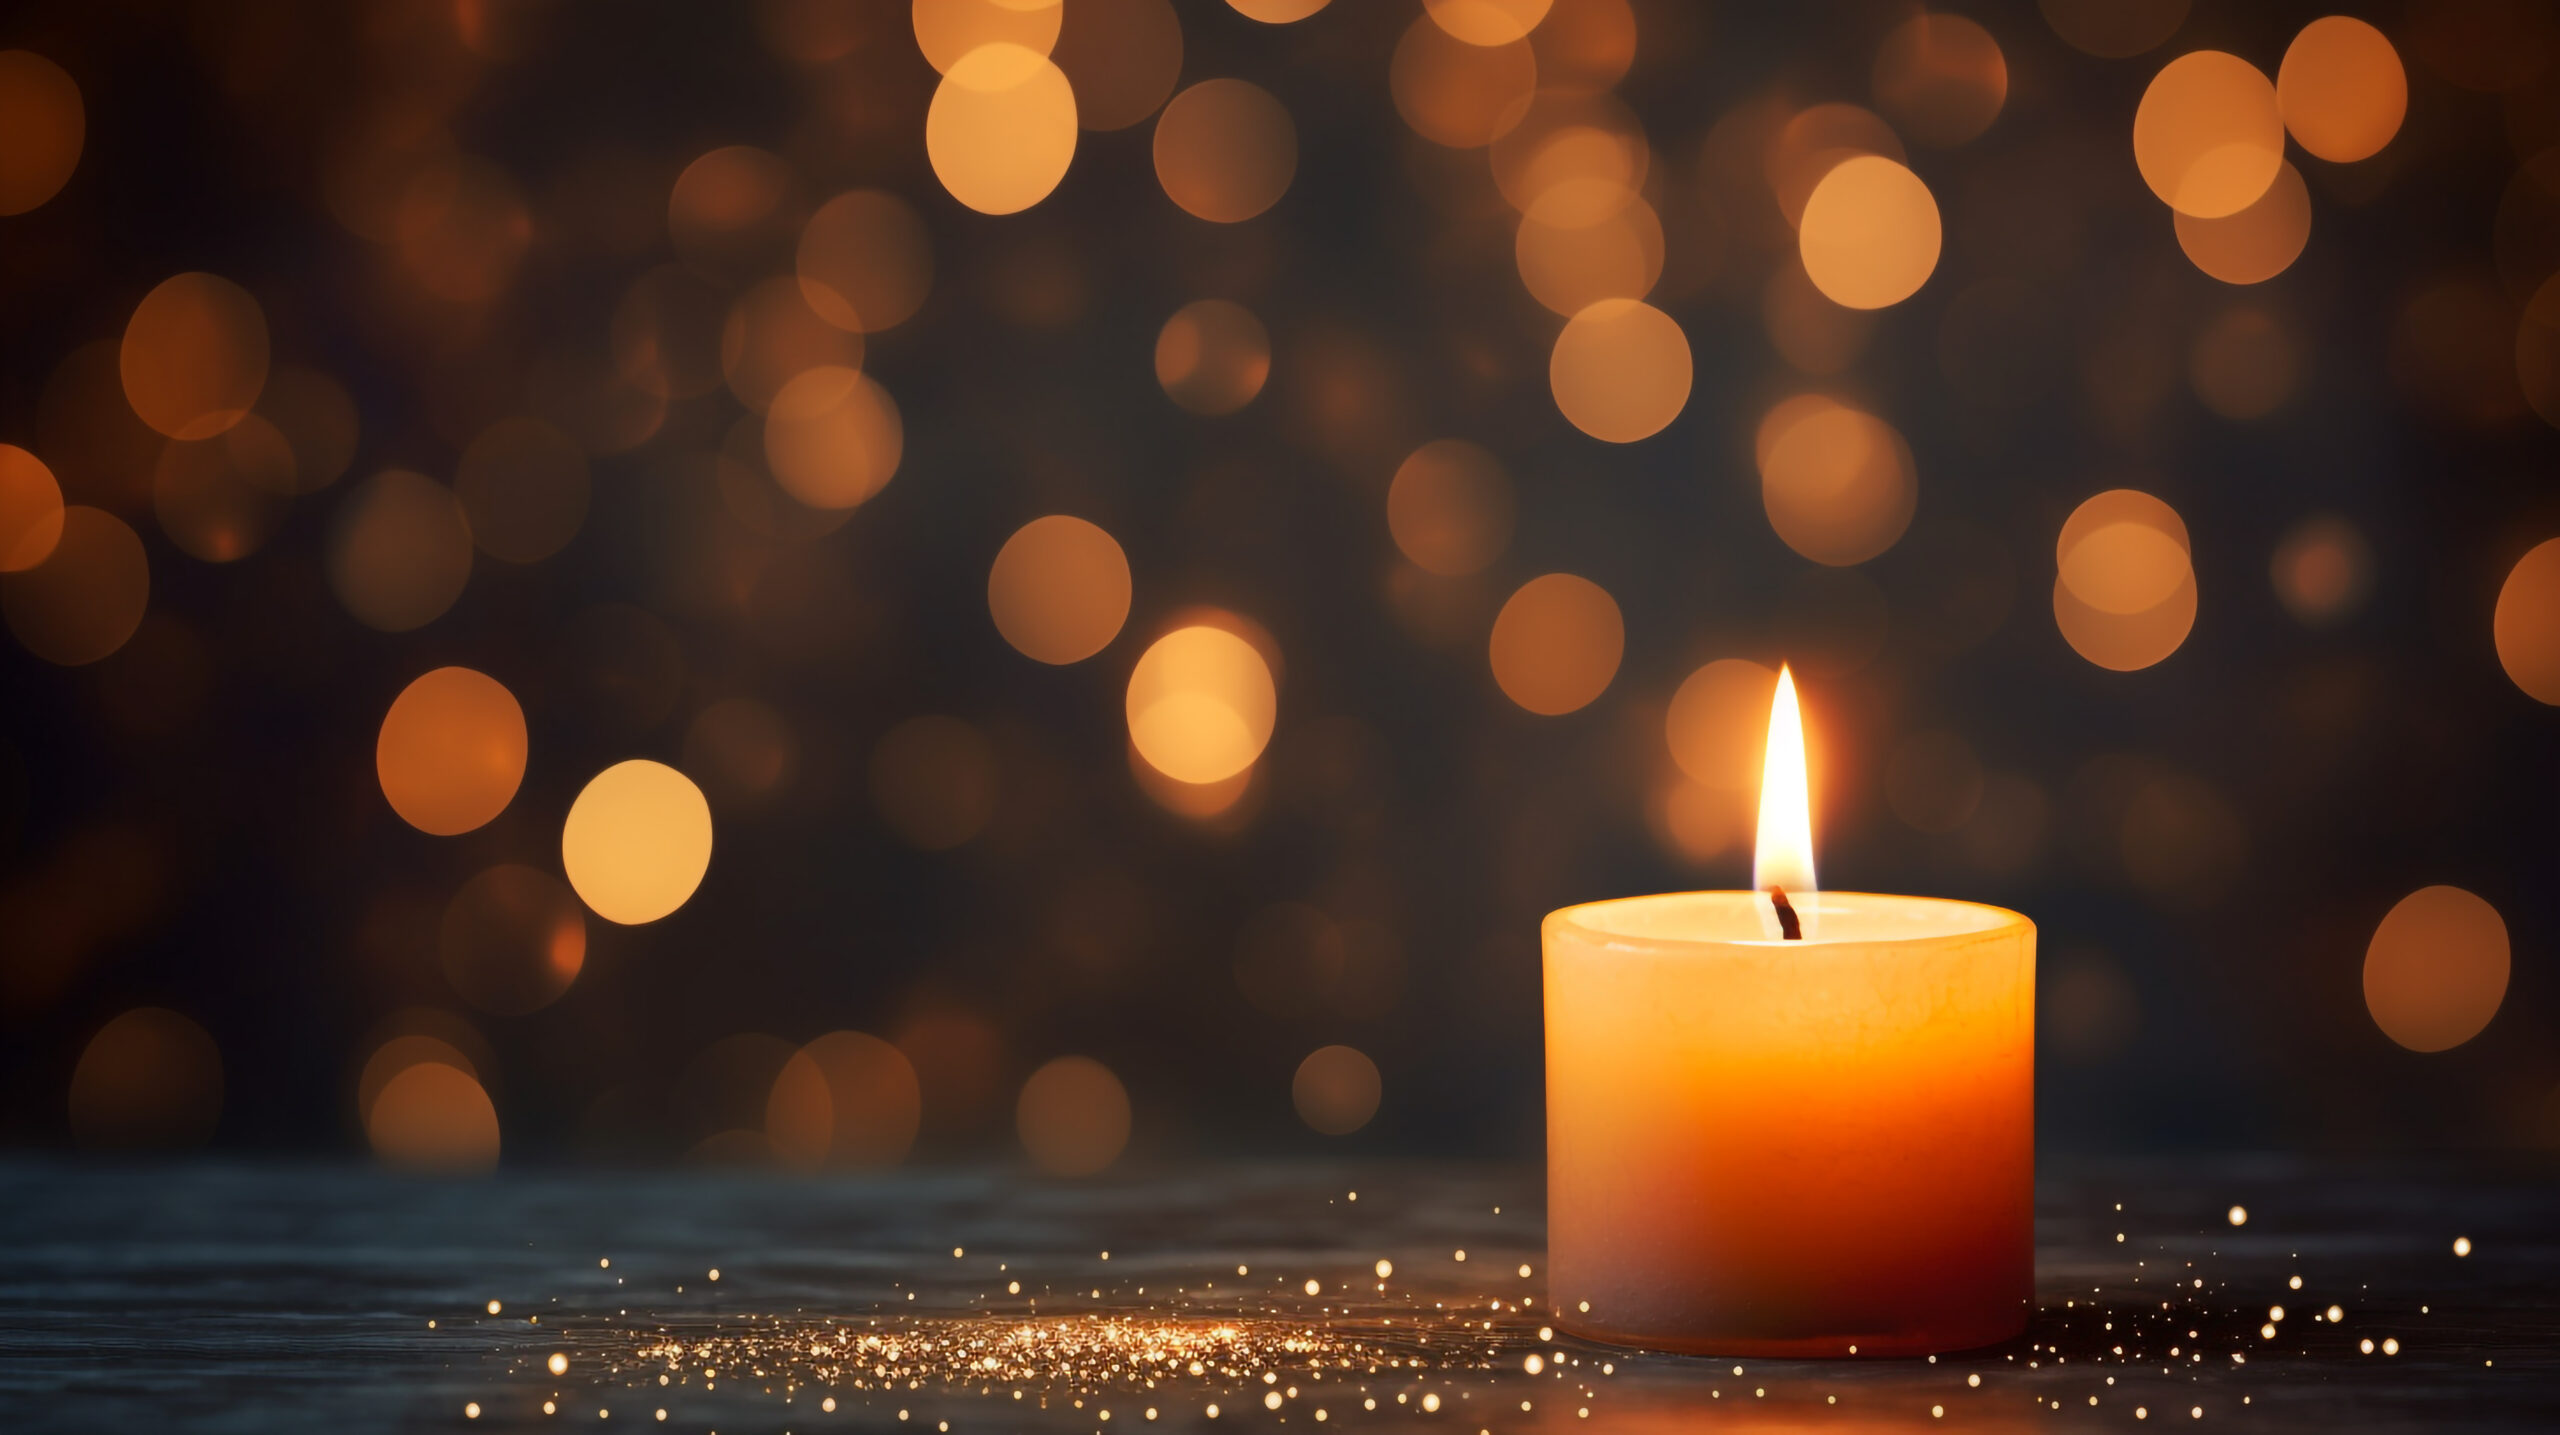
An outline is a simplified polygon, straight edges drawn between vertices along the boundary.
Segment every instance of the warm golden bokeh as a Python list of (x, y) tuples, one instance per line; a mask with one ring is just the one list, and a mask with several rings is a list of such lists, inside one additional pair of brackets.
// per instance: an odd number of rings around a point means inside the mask
[(2187, 16), (2191, 0), (2038, 0), (2039, 8), (2059, 38), (2085, 53), (2107, 59), (2125, 58), (2152, 50), (2176, 32)]
[(53, 552), (63, 533), (65, 507), (60, 486), (50, 468), (32, 453), (14, 445), (0, 444), (0, 573), (16, 573), (35, 567)]
[(1557, 185), (1527, 209), (1515, 234), (1515, 260), (1524, 284), (1540, 303), (1555, 312), (1569, 317), (1605, 299), (1641, 299), (1651, 291), (1662, 273), (1665, 244), (1662, 226), (1652, 206), (1636, 194), (1621, 194), (1615, 203), (1595, 202), (1585, 182)]
[(2300, 346), (2285, 325), (2264, 309), (2243, 305), (2228, 310), (2209, 321), (2199, 333), (2189, 357), (2188, 376), (2199, 401), (2221, 417), (2241, 421), (2264, 417), (2282, 407), (2295, 393), (2302, 363)]
[(1309, 1054), (1299, 1065), (1292, 1079), (1292, 1102), (1299, 1116), (1310, 1128), (1324, 1135), (1346, 1135), (1362, 1129), (1375, 1115), (1382, 1097), (1381, 1075), (1374, 1061), (1364, 1053), (1348, 1045), (1328, 1045)]
[(787, 249), (791, 225), (796, 221), (793, 172), (787, 161), (769, 151), (752, 146), (732, 145), (711, 150), (694, 159), (680, 172), (669, 191), (666, 227), (677, 255), (696, 271), (725, 278), (758, 271)]
[(1583, 186), (1598, 205), (1613, 207), (1624, 194), (1641, 192), (1651, 164), (1651, 150), (1639, 120), (1621, 100), (1605, 92), (1561, 91), (1551, 87), (1538, 90), (1514, 119), (1507, 114), (1488, 154), (1498, 190), (1514, 209), (1523, 212), (1560, 187)]
[(2140, 174), (2155, 196), (2181, 214), (2208, 219), (2234, 214), (2260, 199), (2282, 169), (2285, 132), (2274, 85), (2249, 62), (2221, 51), (2201, 50), (2184, 54), (2161, 69), (2146, 88), (2133, 122), (2133, 148)]
[(2006, 60), (1996, 40), (1979, 23), (1959, 15), (1923, 12), (1889, 31), (1878, 51), (1873, 70), (1873, 89), (1878, 109), (1905, 134), (1922, 144), (1945, 147), (1963, 144), (1981, 135), (1998, 117), (2008, 92)]
[(910, 0), (910, 15), (915, 42), (928, 63), (938, 72), (947, 74), (965, 55), (984, 45), (1004, 43), (1020, 46), (1043, 56), (1051, 54), (1059, 39), (1065, 9), (1060, 0)]
[(1460, 577), (1481, 571), (1503, 552), (1512, 536), (1515, 514), (1510, 479), (1497, 459), (1478, 445), (1459, 439), (1440, 439), (1419, 447), (1400, 464), (1391, 482), (1386, 503), (1389, 530), (1403, 556), (1426, 572), (1445, 577)]
[(1909, 526), (1917, 501), (1917, 476), (1908, 446), (1893, 426), (1867, 412), (1816, 394), (1783, 401), (1765, 416), (1754, 438), (1763, 505), (1773, 529), (1793, 551), (1831, 567), (1860, 564), (1889, 549)]
[(1489, 47), (1514, 43), (1526, 39), (1546, 17), (1554, 0), (1422, 0), (1426, 15), (1438, 26), (1466, 44)]
[(545, 1007), (565, 993), (583, 968), (586, 952), (584, 915), (575, 896), (554, 876), (519, 864), (499, 864), (474, 875), (449, 900), (438, 929), (437, 953), (448, 983), (472, 1006), (496, 1016), (521, 1016)]
[(1668, 751), (1685, 779), (1713, 792), (1756, 792), (1761, 780), (1769, 717), (1777, 680), (1777, 672), (1745, 659), (1725, 658), (1712, 661), (1693, 671), (1676, 691), (1665, 713), (1665, 734)]
[(2269, 571), (2277, 596), (2297, 619), (2308, 625), (2321, 626), (2347, 619), (2360, 607), (2371, 586), (2373, 561), (2370, 547), (2355, 526), (2339, 515), (2324, 514), (2305, 519), (2290, 529), (2274, 550)]
[(616, 924), (635, 925), (656, 921), (680, 908), (701, 884), (712, 854), (713, 833), (710, 809), (699, 788), (677, 770), (647, 759), (630, 759), (605, 769), (587, 784), (572, 805), (563, 827), (562, 854), (565, 871), (578, 896), (598, 915)]
[(1762, 170), (1777, 204), (1790, 225), (1800, 224), (1804, 209), (1817, 186), (1839, 165), (1851, 159), (1872, 156), (1903, 164), (1907, 157), (1898, 134), (1876, 114), (1853, 104), (1834, 102), (1810, 106), (1790, 116), (1769, 139), (1762, 160)]
[(376, 630), (398, 633), (420, 628), (444, 614), (460, 596), (471, 575), (474, 545), (469, 520), (461, 501), (451, 490), (422, 475), (393, 468), (352, 490), (338, 509), (328, 541), (326, 565), (332, 588), (351, 615)]
[(1115, 131), (1142, 122), (1162, 106), (1178, 80), (1184, 53), (1183, 33), (1171, 0), (1078, 0), (1065, 8), (1063, 26), (1051, 56), (1073, 85), (1081, 127), (1095, 131)]
[(1125, 709), (1131, 740), (1148, 765), (1174, 780), (1197, 786), (1218, 783), (1242, 774), (1258, 760), (1269, 741), (1276, 722), (1276, 686), (1271, 667), (1253, 642), (1226, 627), (1204, 622), (1176, 629), (1153, 643), (1135, 666), (1128, 685)]
[(2560, 706), (2560, 538), (2539, 543), (2516, 562), (2501, 586), (2493, 617), (2494, 643), (2502, 668), (2519, 689), (2543, 704)]
[(77, 168), (85, 140), (85, 112), (78, 84), (56, 62), (28, 50), (0, 50), (0, 216), (23, 214), (40, 207), (60, 191)]
[(471, 1175), (485, 1173), (497, 1164), (501, 1137), (496, 1112), (484, 1088), (471, 1074), (440, 1061), (426, 1060), (405, 1067), (386, 1081), (366, 1112), (366, 1132), (375, 1155), (386, 1165), (422, 1174)]
[(2446, 1051), (2475, 1037), (2498, 1012), (2510, 980), (2510, 946), (2507, 928), (2494, 906), (2458, 886), (2437, 885), (2422, 888), (2401, 899), (2380, 922), (2368, 946), (2363, 969), (2363, 991), (2369, 1013), (2386, 1036), (2399, 1045), (2416, 1052)]
[(852, 508), (878, 493), (893, 478), (904, 452), (904, 429), (897, 407), (886, 391), (861, 371), (838, 366), (820, 366), (803, 371), (775, 393), (764, 422), (765, 458), (776, 482), (795, 499), (813, 509), (834, 510)]
[(723, 326), (720, 344), (721, 371), (733, 395), (752, 412), (766, 413), (779, 390), (800, 372), (819, 366), (860, 369), (866, 353), (862, 334), (825, 322), (809, 306), (800, 280), (789, 276), (765, 279), (735, 299)]
[(1266, 24), (1285, 24), (1301, 20), (1325, 8), (1329, 0), (1227, 0), (1228, 5), (1237, 13)]
[(835, 196), (813, 213), (799, 235), (795, 263), (802, 294), (810, 310), (829, 323), (852, 332), (879, 332), (906, 321), (923, 305), (935, 277), (931, 234), (908, 202), (886, 191), (863, 188)]
[(1581, 576), (1553, 572), (1526, 582), (1505, 602), (1494, 623), (1489, 642), (1489, 662), (1498, 686), (1511, 700), (1529, 712), (1550, 716), (1571, 713), (1595, 701), (1613, 680), (1624, 652), (1625, 632), (1619, 606), (1607, 591)]
[(720, 385), (719, 342), (729, 301), (722, 289), (704, 276), (679, 264), (664, 264), (645, 272), (628, 287), (613, 313), (608, 330), (608, 346), (615, 376), (628, 386), (663, 401), (696, 398), (714, 391)]
[(214, 1134), (223, 1105), (224, 1070), (218, 1045), (194, 1020), (165, 1008), (148, 1006), (126, 1011), (105, 1024), (87, 1043), (71, 1075), (67, 1113), (74, 1141), (86, 1150), (187, 1150), (204, 1145)]
[(1690, 397), (1693, 360), (1687, 338), (1678, 323), (1660, 310), (1636, 299), (1607, 299), (1591, 305), (1569, 320), (1556, 340), (1549, 362), (1550, 387), (1560, 412), (1575, 427), (1591, 437), (1614, 443), (1633, 443), (1657, 433), (1678, 417)]
[(411, 682), (390, 705), (377, 739), (376, 770), (385, 798), (406, 823), (430, 835), (449, 836), (475, 830), (496, 818), (511, 802), (523, 778), (529, 751), (528, 730), (520, 704), (503, 684), (470, 668), (451, 666), (434, 669)]
[(920, 715), (891, 728), (874, 747), (868, 772), (874, 806), (890, 830), (908, 845), (927, 852), (957, 848), (979, 833), (993, 815), (999, 795), (999, 774), (994, 747), (978, 729), (963, 719), (942, 715)]
[(2066, 522), (2056, 542), (2057, 570), (2052, 602), (2057, 625), (2075, 651), (2095, 665), (2119, 672), (2151, 667), (2177, 650), (2192, 627), (2197, 609), (2197, 588), (2185, 525), (2173, 509), (2156, 498), (2136, 490), (2120, 489), (2100, 493), (2081, 504)]
[(396, 1032), (371, 1051), (358, 1074), (356, 1111), (360, 1120), (369, 1123), (373, 1105), (393, 1077), (422, 1062), (440, 1062), (480, 1081), (485, 1071), (463, 1048), (486, 1054), (485, 1044), (456, 1016), (428, 1009), (409, 1009), (385, 1025)]
[(2269, 279), (2289, 268), (2308, 242), (2312, 219), (2310, 194), (2300, 174), (2287, 162), (2262, 196), (2246, 208), (2217, 219), (2200, 219), (2184, 213), (2172, 213), (2178, 244), (2199, 270), (2227, 284), (2248, 285)]
[(991, 566), (988, 583), (988, 606), (998, 631), (1017, 651), (1040, 662), (1063, 666), (1095, 655), (1115, 638), (1127, 619), (1132, 599), (1132, 578), (1126, 555), (1117, 541), (1100, 526), (1072, 515), (1049, 515), (1024, 525), (1006, 540)]
[(509, 563), (534, 563), (559, 551), (577, 534), (589, 510), (590, 480), (586, 455), (569, 437), (541, 420), (520, 417), (499, 420), (482, 431), (462, 453), (453, 487), (466, 513), (473, 538), (482, 551)]
[(1116, 1162), (1128, 1144), (1133, 1119), (1127, 1089), (1113, 1072), (1099, 1062), (1082, 1056), (1061, 1056), (1043, 1065), (1025, 1082), (1016, 1104), (1016, 1129), (1027, 1153), (1038, 1168), (1052, 1176), (1081, 1177), (1097, 1174)]
[(2290, 43), (2279, 67), (2276, 84), (2283, 120), (2296, 142), (2318, 159), (2351, 163), (2377, 154), (2396, 135), (2407, 111), (2408, 93), (2406, 73), (2392, 43), (2370, 23), (2345, 15), (2331, 15), (2310, 22)]
[(1253, 312), (1229, 300), (1207, 299), (1192, 302), (1176, 312), (1159, 331), (1153, 362), (1158, 383), (1176, 404), (1195, 413), (1212, 416), (1233, 413), (1252, 401), (1267, 383), (1271, 362), (1268, 332)]
[(926, 151), (935, 174), (953, 198), (974, 211), (995, 215), (1017, 213), (1041, 202), (1062, 182), (1075, 154), (1079, 126), (1075, 98), (1067, 76), (1046, 55), (1015, 43), (994, 43), (970, 51), (951, 67), (935, 90), (926, 117)]
[(1939, 210), (1925, 183), (1903, 165), (1877, 154), (1849, 158), (1831, 168), (1807, 198), (1798, 228), (1799, 254), (1808, 277), (1825, 296), (1849, 309), (1878, 309), (1898, 303), (1916, 293), (1936, 269), (1942, 242)]
[(157, 431), (172, 438), (201, 439), (221, 433), (239, 421), (256, 404), (269, 372), (269, 335), (263, 311), (249, 292), (219, 276), (191, 271), (164, 281), (143, 298), (126, 325), (120, 352), (120, 370), (126, 396), (136, 414)]
[(1389, 68), (1390, 92), (1400, 115), (1417, 134), (1451, 149), (1486, 146), (1518, 124), (1538, 86), (1538, 60), (1527, 42), (1482, 47), (1457, 39), (1426, 16), (1415, 17), (1396, 46)]
[(1298, 158), (1297, 132), (1288, 111), (1270, 93), (1247, 81), (1222, 77), (1195, 84), (1175, 95), (1158, 118), (1152, 145), (1155, 171), (1166, 195), (1187, 213), (1215, 223), (1238, 223), (1261, 215), (1281, 199), (1295, 175)]
[(130, 526), (103, 510), (75, 504), (63, 510), (57, 541), (41, 562), (21, 571), (0, 573), (0, 611), (17, 640), (39, 658), (65, 667), (95, 663), (121, 648), (141, 623), (149, 605), (150, 573), (144, 545)]
[(915, 1067), (898, 1047), (866, 1032), (836, 1031), (816, 1038), (792, 1056), (775, 1079), (765, 1106), (764, 1131), (777, 1158), (793, 1169), (812, 1170), (828, 1166), (874, 1171), (902, 1163), (913, 1145), (921, 1120), (921, 1091)]

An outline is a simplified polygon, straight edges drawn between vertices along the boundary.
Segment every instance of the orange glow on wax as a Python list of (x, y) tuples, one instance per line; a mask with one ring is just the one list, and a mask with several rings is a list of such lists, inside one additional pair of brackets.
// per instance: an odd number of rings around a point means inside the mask
[[(1810, 799), (1801, 711), (1790, 669), (1782, 664), (1772, 704), (1764, 761), (1754, 861), (1753, 889), (1765, 895), (1774, 886), (1787, 892), (1796, 908), (1805, 938), (1813, 938), (1819, 919), (1809, 896), (1818, 890), (1810, 829)], [(1779, 922), (1773, 902), (1764, 902), (1766, 926), (1771, 936), (1779, 936)]]

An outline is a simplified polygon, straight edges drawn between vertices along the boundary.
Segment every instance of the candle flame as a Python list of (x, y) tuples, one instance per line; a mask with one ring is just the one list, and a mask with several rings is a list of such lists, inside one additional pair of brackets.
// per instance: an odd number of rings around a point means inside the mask
[(1791, 671), (1782, 664), (1771, 711), (1761, 788), (1753, 879), (1754, 890), (1760, 894), (1765, 929), (1772, 938), (1782, 935), (1775, 903), (1768, 895), (1772, 887), (1784, 890), (1795, 909), (1806, 937), (1812, 936), (1817, 923), (1817, 909), (1813, 899), (1817, 886), (1810, 828), (1810, 802), (1802, 718)]

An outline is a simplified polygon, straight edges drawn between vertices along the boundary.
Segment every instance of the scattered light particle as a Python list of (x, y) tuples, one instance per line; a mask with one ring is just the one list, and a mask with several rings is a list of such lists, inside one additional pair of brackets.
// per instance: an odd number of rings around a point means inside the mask
[(2235, 1204), (2228, 1209), (2227, 1218), (2230, 1225), (2237, 1227), (2245, 1225), (2248, 1219), (2248, 1213), (2245, 1207)]
[(1467, 1258), (1466, 1253), (1463, 1249), (1459, 1249), (1453, 1252), (1453, 1259), (1458, 1262), (1464, 1262)]
[(486, 1303), (487, 1314), (496, 1315), (501, 1314), (502, 1306), (500, 1301), (493, 1299)]
[(610, 1269), (610, 1262), (609, 1258), (599, 1258), (599, 1269)]
[(2396, 1356), (2399, 1352), (2400, 1344), (2395, 1337), (2385, 1339), (2382, 1344), (2383, 1353), (2387, 1356)]
[(1531, 1277), (1532, 1273), (1532, 1268), (1528, 1263), (1523, 1263), (1518, 1268), (1518, 1273), (1521, 1278), (1526, 1279)]
[(548, 1400), (543, 1403), (542, 1412), (546, 1415), (552, 1415), (556, 1414), (556, 1402)]
[(1932, 1418), (1943, 1418), (1945, 1412), (1943, 1405), (1932, 1405), (1931, 1410)]
[(2302, 1289), (2303, 1283), (2303, 1278), (2297, 1274), (2290, 1277), (2288, 1284), (2289, 1288), (2294, 1290), (2298, 1290)]
[(481, 1407), (477, 1401), (465, 1403), (464, 1412), (467, 1419), (478, 1419), (481, 1414)]
[(1267, 1409), (1276, 1410), (1280, 1408), (1283, 1402), (1283, 1396), (1275, 1390), (1266, 1393), (1263, 1403)]
[(1979, 1373), (1968, 1374), (1967, 1383), (1969, 1387), (1979, 1388), (1981, 1381)]
[(1304, 1282), (1303, 1289), (1308, 1296), (1315, 1296), (1320, 1294), (1321, 1288), (1320, 1282), (1311, 1278)]
[(1437, 1412), (1441, 1405), (1441, 1399), (1437, 1393), (1429, 1393), (1424, 1396), (1422, 1401), (1423, 1409), (1427, 1412)]
[(715, 1282), (721, 1279), (721, 1274), (720, 1270), (716, 1268), (712, 1268), (707, 1273), (708, 1279)]
[(1376, 1262), (1374, 1267), (1377, 1277), (1382, 1280), (1392, 1276), (1394, 1267), (1392, 1261), (1382, 1258)]
[(1540, 1355), (1533, 1353), (1524, 1358), (1523, 1367), (1529, 1375), (1537, 1375), (1543, 1373), (1545, 1366), (1545, 1361)]
[(555, 1352), (548, 1357), (547, 1367), (554, 1376), (564, 1375), (568, 1367), (568, 1361), (565, 1353)]
[(1219, 1418), (1220, 1410), (1218, 1404), (1212, 1403), (1205, 1407), (1205, 1414), (1207, 1418), (1214, 1419)]
[(2325, 1312), (2326, 1319), (2331, 1323), (2337, 1323), (2343, 1320), (2344, 1313), (2340, 1306), (2332, 1304)]
[(2472, 1251), (2472, 1241), (2466, 1236), (2458, 1236), (2453, 1243), (2453, 1252), (2458, 1257), (2467, 1257)]
[(963, 1258), (965, 1254), (964, 1248), (956, 1245), (952, 1250), (952, 1254), (953, 1258), (958, 1259)]

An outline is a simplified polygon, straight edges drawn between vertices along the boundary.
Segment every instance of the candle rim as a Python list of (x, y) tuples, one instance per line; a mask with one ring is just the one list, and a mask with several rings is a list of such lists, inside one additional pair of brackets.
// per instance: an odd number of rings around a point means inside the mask
[[(1964, 899), (1827, 890), (1792, 895), (1796, 901), (1832, 918), (1851, 918), (1844, 930), (1832, 928), (1796, 941), (1762, 934), (1758, 923), (1760, 894), (1748, 890), (1704, 889), (1689, 891), (1637, 894), (1578, 903), (1551, 911), (1543, 924), (1549, 936), (1563, 930), (1596, 945), (1627, 950), (1709, 950), (1745, 947), (1803, 951), (1852, 946), (1907, 945), (1968, 940), (2013, 926), (2033, 930), (2034, 922), (2014, 910)], [(1747, 912), (1751, 936), (1669, 936), (1654, 931), (1631, 931), (1591, 920), (1602, 909), (1705, 899), (1733, 908), (1740, 926)], [(1867, 903), (1913, 904), (1965, 915), (1963, 920), (1918, 928), (1907, 935), (1860, 935), (1854, 918)]]

